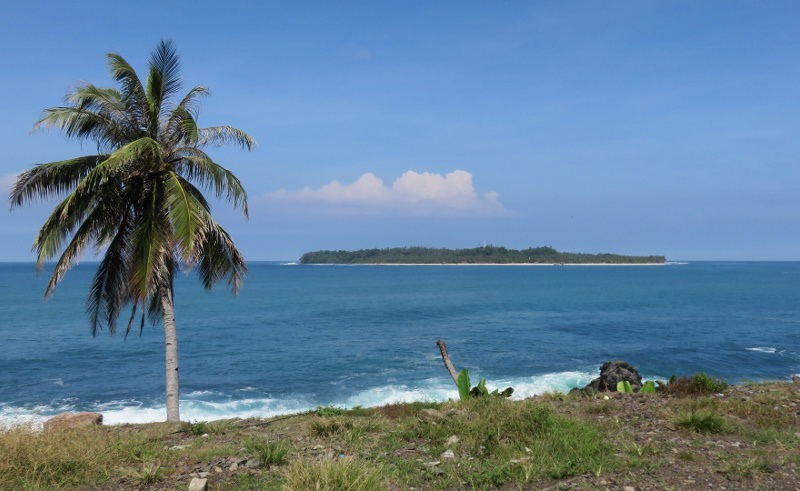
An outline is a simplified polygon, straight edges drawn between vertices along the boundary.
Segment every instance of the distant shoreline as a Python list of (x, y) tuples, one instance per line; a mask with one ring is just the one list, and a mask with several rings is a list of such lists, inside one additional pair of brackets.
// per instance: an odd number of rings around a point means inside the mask
[(303, 254), (299, 260), (300, 264), (374, 264), (393, 265), (397, 264), (420, 265), (579, 265), (666, 264), (666, 257), (662, 255), (634, 256), (606, 253), (593, 254), (560, 252), (549, 246), (518, 250), (494, 246), (484, 246), (468, 249), (455, 249), (420, 247), (398, 247), (382, 249), (363, 249), (356, 251), (334, 250), (322, 250)]
[(557, 263), (307, 263), (308, 266), (664, 266), (668, 263), (563, 263), (565, 264)]

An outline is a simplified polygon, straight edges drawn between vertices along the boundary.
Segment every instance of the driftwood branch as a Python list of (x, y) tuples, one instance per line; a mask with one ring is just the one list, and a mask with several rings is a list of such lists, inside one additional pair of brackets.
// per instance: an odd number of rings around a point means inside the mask
[(449, 358), (446, 348), (445, 344), (440, 338), (436, 343), (440, 350), (443, 361), (453, 380), (456, 385), (458, 385), (458, 375)]

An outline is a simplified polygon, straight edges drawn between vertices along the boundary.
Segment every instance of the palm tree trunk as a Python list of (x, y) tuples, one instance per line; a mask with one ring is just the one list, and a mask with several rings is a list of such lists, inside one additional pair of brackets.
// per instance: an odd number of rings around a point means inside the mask
[(166, 287), (160, 288), (160, 294), (163, 313), (163, 319), (165, 335), (166, 369), (166, 397), (167, 421), (174, 422), (180, 421), (179, 408), (179, 384), (178, 361), (176, 326), (174, 313), (172, 291)]

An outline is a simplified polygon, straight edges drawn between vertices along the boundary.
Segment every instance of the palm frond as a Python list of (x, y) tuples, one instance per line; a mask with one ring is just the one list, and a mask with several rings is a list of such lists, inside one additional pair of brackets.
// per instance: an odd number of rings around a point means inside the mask
[(154, 183), (142, 203), (143, 207), (136, 219), (135, 227), (131, 237), (131, 264), (130, 287), (134, 298), (146, 298), (154, 292), (158, 283), (158, 277), (165, 274), (162, 270), (164, 257), (171, 255), (172, 247), (170, 226), (166, 211), (163, 206), (165, 198), (164, 187), (162, 183)]
[(129, 245), (132, 229), (130, 215), (120, 221), (120, 226), (114, 239), (110, 242), (94, 276), (87, 299), (87, 305), (86, 310), (89, 315), (92, 335), (96, 336), (104, 324), (108, 326), (111, 336), (115, 333), (117, 319), (123, 305), (130, 296), (128, 285), (129, 257), (130, 252)]
[(75, 139), (79, 141), (95, 141), (101, 153), (113, 147), (118, 132), (114, 128), (115, 122), (106, 115), (78, 107), (70, 107), (65, 106), (46, 109), (40, 119), (35, 124), (31, 131), (57, 128), (69, 139)]
[(122, 99), (125, 103), (126, 111), (131, 115), (131, 119), (141, 122), (146, 119), (148, 108), (147, 96), (141, 81), (133, 68), (119, 55), (115, 53), (106, 54), (111, 78), (120, 84), (121, 88)]
[(151, 54), (149, 65), (149, 74), (146, 87), (149, 104), (149, 114), (151, 125), (151, 131), (158, 129), (161, 116), (171, 109), (168, 103), (171, 97), (181, 88), (180, 67), (180, 60), (172, 41), (162, 40)]
[(203, 216), (207, 211), (202, 203), (198, 202), (192, 190), (186, 187), (187, 182), (181, 179), (173, 172), (169, 172), (165, 181), (165, 190), (166, 204), (169, 211), (169, 216), (175, 243), (175, 248), (184, 263), (193, 264), (194, 245)]
[(205, 189), (213, 191), (218, 198), (226, 199), (236, 208), (241, 207), (246, 217), (248, 217), (247, 194), (238, 178), (230, 171), (215, 162), (201, 150), (190, 147), (185, 147), (175, 151), (179, 158), (175, 165), (175, 169), (186, 178), (197, 183)]
[(70, 106), (101, 115), (114, 123), (106, 128), (109, 137), (115, 145), (138, 138), (141, 131), (141, 122), (136, 113), (129, 111), (123, 94), (115, 88), (99, 88), (83, 81), (64, 99)]
[(12, 209), (35, 200), (46, 200), (63, 195), (73, 189), (100, 161), (105, 160), (106, 155), (93, 155), (37, 165), (33, 168), (20, 174), (15, 182), (9, 197)]
[(248, 151), (256, 148), (257, 144), (255, 140), (248, 134), (240, 130), (230, 126), (216, 126), (212, 127), (202, 128), (198, 130), (199, 135), (198, 146), (201, 147), (208, 145), (223, 146), (229, 144), (235, 144)]
[(241, 254), (228, 233), (210, 217), (204, 222), (203, 239), (199, 243), (197, 254), (200, 258), (197, 269), (199, 278), (206, 289), (211, 289), (214, 284), (226, 277), (228, 278), (227, 285), (236, 295), (247, 273), (247, 266)]
[[(106, 244), (98, 244), (103, 230), (111, 228), (118, 232), (123, 218), (109, 209), (114, 207), (119, 208), (119, 200), (110, 199), (101, 204), (94, 206), (93, 210), (88, 214), (74, 233), (69, 243), (65, 248), (55, 266), (45, 292), (45, 298), (49, 297), (66, 272), (70, 269), (75, 261), (87, 247)], [(43, 259), (53, 258), (55, 251), (51, 248), (56, 245), (55, 241), (50, 242), (46, 241), (40, 243), (39, 262), (40, 268)], [(60, 239), (67, 238), (61, 235)]]
[(92, 193), (102, 183), (115, 180), (122, 186), (122, 181), (114, 176), (124, 176), (127, 180), (136, 175), (146, 175), (159, 170), (141, 164), (154, 163), (159, 163), (163, 161), (162, 148), (157, 141), (150, 138), (144, 137), (124, 145), (113, 152), (104, 160), (92, 168), (86, 176), (76, 187), (75, 193)]

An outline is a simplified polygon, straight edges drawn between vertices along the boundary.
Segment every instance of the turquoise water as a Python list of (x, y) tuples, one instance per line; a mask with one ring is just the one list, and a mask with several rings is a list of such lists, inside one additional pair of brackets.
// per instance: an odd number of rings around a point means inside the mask
[[(517, 398), (588, 383), (606, 360), (623, 359), (633, 364), (646, 379), (703, 371), (735, 381), (788, 378), (800, 369), (800, 263), (697, 262), (662, 266), (313, 266), (273, 263), (251, 263), (248, 279), (238, 298), (222, 288), (206, 293), (192, 275), (178, 278), (175, 295), (179, 342), (182, 419), (207, 420), (228, 417), (267, 416), (310, 409), (320, 405), (372, 405), (403, 401), (456, 397), (455, 388), (444, 367), (435, 341), (443, 338), (457, 369), (468, 368), (473, 378), (485, 377), (489, 387), (514, 386)], [(47, 303), (41, 300), (48, 276), (36, 278), (33, 264), (0, 264), (0, 340), (0, 422), (28, 416), (43, 417), (65, 410), (100, 410), (110, 423), (164, 420), (163, 330), (146, 325), (143, 335), (91, 337), (83, 306), (95, 265), (85, 263), (72, 270)]]

